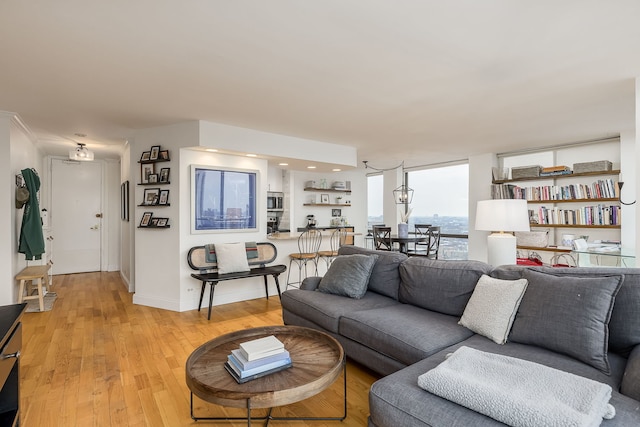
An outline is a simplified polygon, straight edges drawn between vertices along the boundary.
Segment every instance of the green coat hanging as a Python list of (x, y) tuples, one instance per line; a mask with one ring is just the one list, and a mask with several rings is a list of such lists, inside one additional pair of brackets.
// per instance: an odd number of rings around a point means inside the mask
[(19, 245), (19, 253), (24, 253), (27, 260), (40, 260), (45, 250), (45, 246), (39, 205), (37, 196), (40, 186), (40, 180), (37, 174), (31, 169), (24, 169), (21, 171), (28, 190), (31, 196), (25, 205), (24, 210), (21, 229)]

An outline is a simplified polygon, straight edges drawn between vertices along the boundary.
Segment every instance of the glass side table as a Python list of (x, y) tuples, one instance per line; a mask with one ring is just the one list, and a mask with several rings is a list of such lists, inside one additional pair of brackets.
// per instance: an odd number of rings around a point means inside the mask
[(614, 267), (629, 268), (636, 267), (635, 250), (622, 248), (598, 247), (582, 250), (574, 250), (571, 252), (574, 256), (577, 262), (577, 265), (581, 267)]

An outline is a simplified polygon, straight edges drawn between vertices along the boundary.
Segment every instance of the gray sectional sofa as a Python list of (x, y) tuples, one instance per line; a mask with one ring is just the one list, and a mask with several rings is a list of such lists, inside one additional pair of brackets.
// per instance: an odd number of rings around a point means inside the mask
[[(592, 268), (558, 268), (505, 266), (494, 269), (487, 264), (475, 261), (446, 261), (406, 256), (400, 253), (373, 251), (352, 246), (340, 248), (340, 256), (375, 256), (376, 260), (363, 293), (353, 298), (325, 288), (319, 291), (322, 278), (308, 277), (299, 288), (282, 293), (283, 320), (285, 324), (304, 326), (327, 332), (340, 341), (349, 357), (383, 376), (371, 386), (369, 425), (381, 427), (414, 426), (493, 426), (504, 425), (496, 420), (426, 391), (418, 386), (418, 377), (444, 363), (446, 356), (462, 346), (534, 362), (610, 385), (613, 390), (610, 402), (615, 408), (616, 416), (601, 422), (605, 426), (640, 426), (640, 269)], [(458, 324), (482, 275), (504, 280), (528, 279), (528, 286), (521, 297), (506, 344), (501, 344)], [(533, 378), (522, 378), (525, 383)]]

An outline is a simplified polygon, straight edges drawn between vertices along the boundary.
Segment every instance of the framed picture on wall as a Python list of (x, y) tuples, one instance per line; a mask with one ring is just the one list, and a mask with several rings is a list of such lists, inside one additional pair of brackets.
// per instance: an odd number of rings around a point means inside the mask
[(320, 197), (320, 203), (323, 204), (329, 204), (329, 194), (321, 194)]
[(341, 216), (341, 209), (332, 209), (332, 217), (337, 217)]
[(160, 148), (160, 146), (152, 146), (151, 149), (150, 156), (150, 160), (158, 160), (159, 156)]
[(155, 173), (154, 164), (155, 163), (149, 163), (147, 164), (142, 164), (141, 167), (141, 183), (144, 184), (148, 184), (149, 182), (149, 176)]
[(160, 188), (150, 188), (144, 190), (144, 197), (142, 205), (154, 205), (158, 204), (159, 196), (160, 192)]
[(142, 218), (141, 217), (140, 227), (148, 227), (152, 218), (152, 212), (144, 212)]
[(142, 153), (140, 161), (142, 162), (151, 160), (150, 159), (150, 151), (146, 151)]
[(159, 158), (160, 160), (169, 161), (169, 151), (167, 150), (161, 150), (159, 153)]
[(161, 190), (159, 196), (159, 205), (168, 205), (169, 190), (168, 189), (166, 190)]
[(161, 168), (160, 173), (160, 178), (159, 182), (162, 183), (169, 183), (169, 180), (170, 168)]

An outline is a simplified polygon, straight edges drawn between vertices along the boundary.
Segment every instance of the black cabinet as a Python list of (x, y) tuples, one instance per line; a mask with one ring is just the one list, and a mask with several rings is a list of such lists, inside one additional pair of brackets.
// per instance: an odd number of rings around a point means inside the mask
[(27, 305), (23, 303), (5, 306), (0, 306), (0, 334), (1, 338), (0, 345), (0, 427), (19, 425), (19, 375), (20, 355), (22, 344), (22, 328), (21, 319)]

